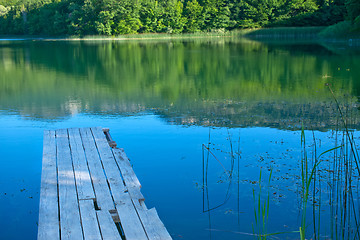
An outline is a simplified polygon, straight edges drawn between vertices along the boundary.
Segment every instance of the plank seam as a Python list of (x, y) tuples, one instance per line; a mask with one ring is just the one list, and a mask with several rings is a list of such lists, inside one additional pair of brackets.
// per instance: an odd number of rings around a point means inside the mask
[[(116, 162), (116, 158), (113, 150), (111, 150), (112, 155), (114, 159), (115, 163), (118, 168), (120, 175), (122, 181), (124, 185), (126, 191), (128, 192), (128, 188), (124, 179), (124, 177), (122, 173), (121, 169), (117, 161)], [(114, 149), (118, 149), (116, 146)]]
[[(111, 131), (107, 128), (105, 128), (104, 127), (103, 132), (108, 143), (110, 148), (113, 149), (118, 149), (117, 146), (116, 142), (113, 140), (111, 136), (109, 131)], [(121, 171), (121, 169), (118, 163), (115, 159), (116, 159), (114, 154), (113, 150), (111, 150), (113, 157), (115, 161), (116, 165), (118, 168), (120, 175), (120, 176), (125, 187), (126, 187), (126, 185), (123, 175)], [(114, 143), (115, 144), (114, 146), (110, 145), (110, 143)], [(109, 137), (109, 141), (108, 139)], [(95, 140), (95, 137), (94, 138)], [(96, 144), (96, 141), (95, 142)], [(99, 154), (100, 156), (100, 153)]]
[(59, 188), (60, 219), (65, 224), (62, 224), (62, 234), (61, 239), (84, 239), (84, 235), (83, 228), (81, 220), (81, 215), (77, 192), (75, 175), (73, 166), (73, 162), (69, 136), (67, 129), (61, 129), (57, 131), (59, 134), (57, 144), (58, 150), (57, 154), (58, 160)]
[[(129, 198), (130, 196), (131, 204), (132, 204), (139, 219), (143, 229), (144, 229), (145, 234), (148, 239), (150, 239), (145, 227), (145, 226), (138, 212), (138, 210), (135, 204), (134, 205), (134, 200), (131, 196), (129, 192), (128, 187), (125, 182), (121, 169), (117, 161), (116, 162), (116, 157), (114, 152), (115, 151), (111, 150), (112, 155), (116, 164), (118, 168), (123, 182), (127, 192), (128, 192)], [(116, 146), (115, 149), (118, 149)], [(140, 202), (139, 203), (140, 205)]]
[[(135, 209), (137, 213), (139, 219), (144, 228), (145, 232), (149, 239), (172, 239), (168, 232), (166, 228), (156, 212), (155, 208), (148, 210), (145, 205), (143, 200), (137, 198), (133, 198), (130, 191), (130, 198)], [(116, 148), (112, 150), (112, 152), (115, 159), (122, 172), (122, 170), (126, 171), (124, 167), (122, 166), (121, 162), (123, 161), (130, 164), (128, 158), (123, 150), (123, 149)], [(149, 213), (155, 211), (157, 217), (155, 222), (157, 223), (155, 229), (159, 228), (161, 235), (155, 234), (154, 236), (154, 227), (149, 221)], [(141, 185), (135, 174), (136, 179), (139, 185), (133, 186), (126, 185), (128, 190), (136, 188), (141, 195), (140, 189)], [(129, 166), (134, 174), (132, 167), (133, 166)], [(125, 177), (124, 179), (125, 183), (126, 181)]]
[[(86, 128), (80, 129), (82, 139), (89, 171), (90, 173), (91, 179), (95, 193), (97, 201), (101, 201), (98, 209), (107, 209), (111, 210), (112, 209), (116, 209), (110, 190), (108, 186), (108, 182), (106, 180), (106, 176), (104, 172), (103, 166), (93, 137), (90, 128)], [(109, 194), (104, 198), (103, 194), (107, 195), (107, 193), (101, 192), (102, 189)], [(101, 189), (98, 190), (98, 185), (101, 181)], [(112, 206), (109, 206), (109, 203), (111, 203)], [(106, 200), (107, 204), (104, 204)]]
[[(108, 148), (109, 157), (113, 160), (113, 164), (115, 164), (116, 171), (118, 175), (121, 179), (121, 182), (124, 187), (123, 192), (124, 193), (128, 194), (130, 203), (131, 209), (133, 209), (135, 215), (139, 225), (143, 231), (141, 231), (143, 235), (144, 238), (140, 238), (143, 239), (149, 239), (148, 235), (141, 220), (137, 211), (136, 210), (129, 194), (124, 191), (128, 189), (125, 186), (122, 174), (120, 168), (115, 159), (114, 156), (113, 152), (108, 144), (106, 137), (106, 136), (103, 131), (101, 131), (102, 135), (103, 139), (99, 136), (100, 132), (99, 134), (93, 132), (98, 130), (96, 129), (91, 128), (91, 132), (95, 142), (96, 149), (99, 155), (100, 160), (102, 164), (104, 171), (106, 171), (105, 165), (103, 159), (103, 157), (100, 150), (101, 149), (105, 148), (105, 146), (101, 146), (101, 145), (105, 139), (106, 143), (107, 141), (106, 148)], [(108, 177), (105, 172), (107, 183), (108, 183), (111, 196), (114, 202), (115, 203), (116, 198), (113, 193), (112, 188), (111, 190), (112, 185), (108, 178)], [(119, 211), (116, 205), (116, 203), (115, 207), (118, 213), (119, 213)], [(123, 225), (120, 221), (120, 225), (122, 226)]]
[(134, 203), (134, 200), (132, 199), (130, 194), (129, 194), (131, 201), (132, 204), (135, 210), (138, 217), (143, 228), (147, 238), (150, 239), (150, 238), (147, 232), (144, 224), (143, 221), (140, 216), (137, 208)]
[(73, 174), (75, 186), (76, 196), (78, 204), (79, 215), (80, 217), (80, 222), (83, 238), (84, 240), (85, 238), (85, 234), (82, 221), (82, 217), (81, 212), (79, 199), (77, 185), (75, 173), (75, 171), (73, 159), (73, 154), (70, 142), (70, 136), (69, 131), (67, 128), (67, 133), (68, 143), (70, 151), (71, 163)]
[[(107, 185), (110, 192), (110, 193), (113, 203), (115, 203), (115, 202), (112, 191), (110, 185), (109, 180), (108, 182), (108, 177), (107, 177), (104, 165), (99, 151), (98, 144), (97, 144), (95, 136), (94, 136), (92, 128), (90, 128), (90, 131), (94, 141), (95, 147), (96, 145), (96, 150), (101, 164), (103, 172), (104, 173)], [(114, 204), (115, 206), (114, 206), (116, 210), (116, 205), (117, 204)]]
[(100, 222), (98, 216), (96, 208), (95, 210), (95, 214), (97, 221), (100, 233), (101, 238), (103, 239), (103, 234), (100, 226)]
[(55, 148), (56, 170), (57, 186), (57, 198), (58, 210), (58, 214), (59, 230), (59, 239), (61, 240), (61, 229), (60, 212), (60, 208), (59, 185), (58, 167), (58, 160), (57, 155), (58, 157), (57, 139), (57, 134), (55, 130), (54, 132), (55, 138), (54, 143), (55, 141)]
[(91, 184), (93, 188), (95, 197), (95, 199), (93, 199), (94, 203), (95, 210), (98, 210), (96, 209), (97, 207), (97, 198), (94, 184), (93, 180), (92, 173), (90, 170), (88, 158), (85, 152), (85, 148), (83, 140), (83, 136), (79, 128), (79, 133), (81, 141), (82, 147), (84, 151), (84, 154), (86, 162), (87, 169), (90, 177)]

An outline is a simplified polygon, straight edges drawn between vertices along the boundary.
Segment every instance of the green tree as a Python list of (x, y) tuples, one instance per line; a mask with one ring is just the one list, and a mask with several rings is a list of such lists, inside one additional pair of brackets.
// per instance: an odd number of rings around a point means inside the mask
[(11, 7), (11, 8), (4, 18), (5, 19), (4, 23), (5, 22), (3, 30), (3, 34), (24, 34), (25, 32), (25, 27), (21, 11), (22, 7), (20, 6), (13, 6), (15, 7)]
[(0, 5), (0, 16), (3, 16), (7, 14), (9, 10), (9, 8), (2, 5)]
[(218, 7), (218, 13), (216, 19), (215, 17), (214, 25), (215, 29), (225, 29), (229, 27), (230, 19), (230, 15), (231, 13), (229, 7), (227, 6), (223, 3), (222, 5)]
[(139, 0), (0, 0), (0, 33), (7, 34), (83, 35), (98, 34), (103, 34), (107, 35), (154, 32), (164, 32), (173, 33), (207, 31), (239, 28), (280, 26), (300, 26), (329, 25), (343, 21), (346, 17), (351, 20), (355, 28), (360, 28), (360, 0)]
[(54, 16), (53, 33), (55, 35), (66, 35), (68, 30), (67, 28), (68, 22), (66, 16), (66, 14), (59, 12), (61, 11), (56, 10)]
[(202, 15), (203, 7), (196, 1), (198, 0), (187, 1), (184, 13), (186, 20), (187, 21), (185, 26), (186, 30), (186, 32), (197, 32), (201, 31), (201, 25), (203, 24), (203, 20)]
[(318, 5), (317, 5), (315, 0), (305, 0), (307, 1), (301, 0), (291, 0), (289, 6), (289, 12), (290, 16), (294, 17), (294, 16), (311, 12), (318, 10)]
[[(101, 18), (106, 18), (106, 16), (100, 16), (101, 6), (103, 3), (103, 1), (90, 0), (86, 0), (82, 3), (80, 3), (81, 8), (80, 9), (77, 13), (77, 23), (78, 21), (77, 28), (77, 32), (81, 34), (82, 35), (99, 33), (98, 28), (100, 23), (104, 23), (101, 21), (104, 19), (98, 19)], [(98, 25), (95, 23), (98, 22)]]
[(258, 11), (258, 9), (252, 1), (246, 2), (248, 1), (242, 1), (237, 4), (238, 9), (237, 16), (238, 14), (236, 25), (234, 25), (238, 28), (245, 28), (262, 27), (263, 15), (262, 13)]
[(114, 19), (114, 34), (131, 34), (135, 33), (140, 29), (142, 25), (140, 19), (139, 12), (141, 4), (136, 1), (130, 0), (120, 0), (122, 1), (117, 1), (114, 7), (115, 16)]
[(111, 35), (112, 33), (112, 27), (114, 23), (113, 18), (114, 18), (114, 14), (112, 12), (106, 11), (101, 11), (99, 14), (98, 18), (95, 22), (95, 27), (97, 32), (102, 35)]
[(360, 16), (360, 0), (346, 0), (346, 2), (345, 3), (348, 14), (349, 19), (354, 22), (357, 17)]
[(183, 30), (186, 23), (186, 19), (183, 15), (183, 6), (182, 2), (175, 0), (171, 1), (168, 1), (165, 7), (164, 18), (164, 24), (166, 27), (166, 32), (171, 33), (181, 33)]
[(164, 13), (164, 9), (163, 7), (158, 1), (154, 0), (144, 0), (142, 3), (141, 8), (139, 12), (141, 24), (142, 26), (139, 30), (139, 31), (144, 33), (153, 32), (163, 32), (165, 29), (164, 21), (163, 17)]
[(208, 31), (209, 31), (215, 28), (215, 21), (217, 17), (218, 11), (217, 4), (217, 0), (204, 0), (203, 3), (203, 13), (202, 13), (204, 21), (203, 24), (202, 29)]

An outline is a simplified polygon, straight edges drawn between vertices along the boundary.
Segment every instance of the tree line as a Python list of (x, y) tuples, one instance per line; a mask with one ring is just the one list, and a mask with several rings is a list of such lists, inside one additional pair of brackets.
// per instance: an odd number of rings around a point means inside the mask
[(355, 28), (360, 29), (360, 0), (354, 0), (0, 0), (0, 34), (53, 35), (113, 35), (143, 33), (184, 33), (207, 32), (222, 32), (228, 30), (261, 27), (294, 26), (328, 26), (346, 20), (351, 21)]

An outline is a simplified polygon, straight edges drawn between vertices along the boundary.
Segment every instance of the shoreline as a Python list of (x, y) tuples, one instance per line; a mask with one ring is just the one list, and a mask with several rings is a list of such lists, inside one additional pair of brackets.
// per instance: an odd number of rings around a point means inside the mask
[(237, 37), (251, 40), (270, 41), (274, 40), (279, 41), (287, 41), (291, 42), (296, 41), (309, 41), (331, 43), (347, 44), (360, 46), (360, 36), (356, 35), (343, 38), (326, 38), (319, 36), (320, 32), (326, 27), (286, 27), (282, 28), (273, 28), (247, 29), (235, 30), (221, 33), (217, 32), (197, 33), (176, 34), (156, 33), (133, 34), (129, 35), (110, 36), (92, 35), (80, 37), (78, 36), (58, 36), (60, 37), (37, 35), (39, 36), (23, 35), (0, 35), (0, 42), (9, 41), (127, 41), (150, 40), (167, 40), (190, 39), (213, 38), (224, 38)]
[(184, 34), (169, 34), (159, 33), (139, 34), (125, 35), (113, 36), (91, 35), (81, 37), (77, 36), (58, 36), (60, 37), (48, 36), (14, 35), (0, 35), (0, 41), (25, 41), (29, 40), (44, 41), (113, 41), (136, 40), (159, 40), (166, 39), (164, 40), (173, 39), (182, 39), (205, 38), (213, 38), (228, 37), (232, 37), (239, 34), (235, 34), (232, 32), (228, 32), (224, 33), (206, 33)]

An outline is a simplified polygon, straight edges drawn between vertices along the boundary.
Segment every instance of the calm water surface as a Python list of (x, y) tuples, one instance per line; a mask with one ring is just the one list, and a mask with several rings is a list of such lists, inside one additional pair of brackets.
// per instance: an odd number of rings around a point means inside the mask
[[(0, 213), (1, 239), (36, 239), (42, 155), (42, 135), (44, 129), (97, 126), (110, 128), (112, 137), (126, 152), (142, 185), (148, 207), (155, 207), (173, 239), (254, 239), (253, 234), (257, 233), (254, 209), (259, 195), (263, 204), (269, 198), (269, 214), (266, 232), (289, 232), (272, 237), (276, 239), (299, 239), (299, 233), (290, 233), (299, 229), (302, 210), (299, 191), (301, 183), (299, 167), (302, 154), (301, 141), (301, 125), (305, 128), (309, 158), (313, 155), (315, 137), (318, 153), (333, 147), (340, 118), (329, 89), (325, 84), (329, 83), (349, 119), (349, 124), (357, 141), (359, 128), (358, 97), (360, 93), (360, 50), (349, 46), (308, 43), (263, 43), (241, 39), (219, 38), (213, 39), (150, 41), (95, 42), (27, 41), (0, 41), (0, 188)], [(329, 220), (336, 215), (326, 203), (333, 192), (320, 184), (317, 191), (322, 193), (321, 219), (318, 223), (322, 238), (330, 238), (334, 231)], [(307, 229), (308, 238), (312, 236), (314, 214), (320, 208), (311, 204), (320, 201), (316, 199), (309, 204), (307, 223), (311, 226)], [(260, 195), (259, 175), (261, 171), (263, 184)], [(357, 212), (358, 201), (354, 196), (353, 206)], [(331, 161), (325, 156), (324, 167)], [(268, 181), (270, 168), (272, 172), (270, 185)]]

